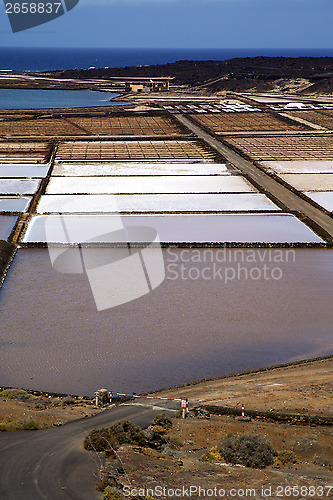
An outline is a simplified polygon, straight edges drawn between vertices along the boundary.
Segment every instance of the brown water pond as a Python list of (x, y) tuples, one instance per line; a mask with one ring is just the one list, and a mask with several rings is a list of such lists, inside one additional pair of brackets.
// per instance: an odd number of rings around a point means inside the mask
[(304, 358), (331, 354), (333, 349), (332, 328), (333, 250), (315, 249), (281, 250), (257, 249), (228, 250), (220, 249), (163, 249), (166, 277), (162, 284), (152, 292), (119, 306), (98, 312), (85, 274), (61, 274), (52, 269), (47, 249), (19, 249), (0, 294), (0, 379), (2, 385), (67, 393), (90, 394), (101, 386), (116, 391), (145, 391), (181, 383)]

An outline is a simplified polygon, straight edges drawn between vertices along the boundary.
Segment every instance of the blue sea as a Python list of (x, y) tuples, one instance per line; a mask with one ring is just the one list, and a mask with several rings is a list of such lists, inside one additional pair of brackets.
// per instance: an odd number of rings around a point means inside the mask
[(138, 49), (64, 48), (6, 48), (0, 48), (0, 70), (27, 71), (31, 72), (53, 70), (62, 70), (76, 68), (80, 69), (92, 67), (98, 68), (134, 66), (171, 63), (180, 60), (225, 60), (238, 57), (272, 56), (297, 57), (303, 56), (320, 57), (333, 57), (333, 49), (213, 49)]

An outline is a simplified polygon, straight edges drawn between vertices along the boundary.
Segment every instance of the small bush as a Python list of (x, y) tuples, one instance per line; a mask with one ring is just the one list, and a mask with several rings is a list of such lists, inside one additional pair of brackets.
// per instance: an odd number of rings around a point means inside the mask
[(172, 428), (173, 424), (172, 419), (168, 416), (165, 414), (158, 414), (154, 419), (152, 423), (153, 426), (157, 426), (161, 427), (167, 431), (168, 431)]
[(19, 396), (26, 395), (27, 393), (27, 391), (19, 389), (5, 389), (0, 392), (0, 397), (4, 397), (10, 399), (15, 399), (19, 397)]
[(214, 447), (209, 451), (205, 452), (201, 457), (201, 460), (204, 461), (212, 462), (215, 461), (221, 461), (223, 457), (222, 457), (217, 448), (218, 447)]
[(95, 429), (89, 433), (89, 435), (85, 438), (84, 443), (84, 448), (87, 450), (94, 450), (99, 452), (109, 450), (107, 449), (113, 448), (117, 449), (119, 446), (119, 444), (112, 432), (110, 428), (103, 428), (99, 429)]
[(134, 424), (128, 421), (121, 421), (108, 428), (96, 429), (91, 432), (84, 440), (84, 448), (88, 450), (103, 451), (109, 452), (110, 449), (118, 449), (120, 445), (126, 443), (138, 446), (146, 446), (147, 441), (141, 428)]
[(243, 466), (254, 468), (263, 468), (274, 463), (274, 452), (270, 444), (260, 435), (249, 435), (227, 436), (220, 442), (218, 449), (219, 453), (225, 458), (225, 460), (231, 463), (245, 465)]
[(108, 485), (104, 491), (104, 494), (102, 498), (102, 500), (123, 500), (124, 498), (124, 496), (120, 493), (116, 491), (115, 491), (109, 486)]
[(33, 420), (29, 420), (29, 421), (23, 423), (22, 426), (22, 430), (36, 430), (40, 429), (40, 427), (38, 423)]
[(300, 462), (299, 458), (293, 451), (289, 450), (284, 450), (277, 453), (278, 460), (284, 465), (287, 463), (290, 463), (295, 464)]
[(126, 421), (121, 421), (117, 423), (110, 428), (112, 432), (115, 436), (120, 445), (127, 443), (132, 444), (138, 446), (146, 446), (147, 442), (144, 434), (141, 428), (135, 424), (131, 422), (124, 420)]
[(30, 421), (22, 422), (15, 422), (0, 423), (0, 431), (6, 431), (10, 432), (11, 431), (32, 430), (36, 430), (40, 429), (40, 427), (38, 423), (33, 420), (28, 420)]

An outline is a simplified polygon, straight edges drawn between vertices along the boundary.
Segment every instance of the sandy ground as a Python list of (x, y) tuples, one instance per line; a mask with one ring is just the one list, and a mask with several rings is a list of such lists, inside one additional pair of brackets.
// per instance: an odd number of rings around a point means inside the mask
[(50, 397), (46, 395), (37, 395), (33, 393), (27, 393), (13, 398), (4, 396), (0, 397), (0, 424), (16, 423), (21, 424), (32, 420), (38, 424), (41, 428), (51, 427), (54, 425), (60, 425), (69, 421), (92, 416), (100, 412), (102, 410), (91, 403), (92, 401), (81, 398), (76, 399), (66, 398)]
[(297, 413), (322, 416), (333, 416), (332, 396), (333, 382), (333, 357), (322, 360), (317, 360), (297, 365), (292, 365), (260, 372), (222, 378), (158, 392), (155, 396), (188, 398), (190, 402), (195, 403), (241, 408), (243, 403), (246, 409), (287, 413)]

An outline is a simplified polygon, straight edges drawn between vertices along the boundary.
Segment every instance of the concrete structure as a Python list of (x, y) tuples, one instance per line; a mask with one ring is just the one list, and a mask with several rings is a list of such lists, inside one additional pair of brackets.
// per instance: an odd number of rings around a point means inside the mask
[(150, 87), (142, 84), (135, 84), (128, 82), (125, 86), (126, 92), (130, 92), (141, 93), (150, 92)]

